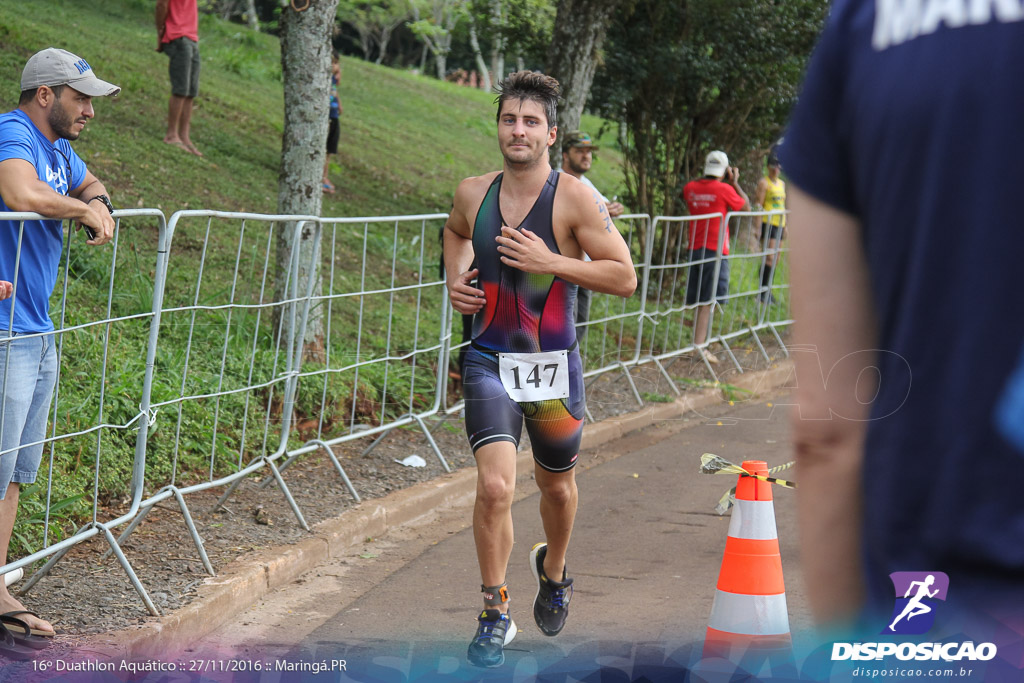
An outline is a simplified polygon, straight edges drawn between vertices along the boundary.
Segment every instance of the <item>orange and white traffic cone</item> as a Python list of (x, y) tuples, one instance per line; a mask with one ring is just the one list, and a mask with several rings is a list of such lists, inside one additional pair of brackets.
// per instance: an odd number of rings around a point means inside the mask
[[(775, 662), (779, 658), (791, 659), (792, 647), (781, 560), (775, 520), (771, 483), (740, 474), (736, 490), (736, 504), (733, 510), (727, 540), (703, 651), (704, 658), (719, 657), (737, 663), (753, 658)], [(762, 461), (744, 461), (741, 468), (752, 474), (768, 476), (767, 464)]]

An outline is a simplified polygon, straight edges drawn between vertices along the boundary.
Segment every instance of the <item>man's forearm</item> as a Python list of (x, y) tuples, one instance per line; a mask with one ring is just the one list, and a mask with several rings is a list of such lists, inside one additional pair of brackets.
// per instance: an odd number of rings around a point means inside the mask
[(737, 181), (733, 185), (734, 188), (740, 196), (746, 203), (746, 208), (750, 208), (750, 201), (748, 196)]
[(790, 260), (793, 324), (793, 344), (797, 386), (793, 436), (799, 478), (798, 511), (805, 579), (812, 610), (819, 621), (830, 622), (850, 619), (860, 606), (864, 595), (861, 552), (863, 447), (874, 388), (871, 383), (874, 375), (863, 371), (876, 366), (876, 326), (870, 295), (871, 283), (857, 220), (794, 188), (791, 222), (795, 228)]
[(83, 202), (87, 203), (92, 199), (99, 196), (104, 195), (109, 197), (109, 193), (101, 181), (95, 179), (95, 181), (76, 190), (71, 196), (75, 197)]
[(54, 192), (52, 188), (41, 181), (37, 181), (22, 189), (22, 191), (4, 198), (10, 210), (21, 212), (33, 212), (49, 218), (61, 218), (80, 219), (86, 216), (89, 211), (88, 205), (80, 199), (73, 196), (67, 196)]
[(443, 256), (447, 282), (451, 283), (460, 275), (469, 270), (474, 258), (473, 246), (471, 241), (446, 226), (443, 233)]
[(155, 11), (155, 25), (157, 30), (158, 36), (162, 38), (168, 13), (168, 4), (167, 0), (157, 0)]

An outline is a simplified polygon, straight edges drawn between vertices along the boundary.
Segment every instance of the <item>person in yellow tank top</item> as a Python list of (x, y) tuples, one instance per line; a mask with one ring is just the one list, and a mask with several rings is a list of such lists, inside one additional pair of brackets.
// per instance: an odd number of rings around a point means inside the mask
[[(785, 214), (776, 214), (766, 218), (761, 224), (758, 241), (767, 251), (762, 265), (760, 301), (770, 304), (774, 301), (770, 291), (773, 274), (777, 256), (777, 248), (784, 234)], [(774, 149), (769, 154), (767, 161), (767, 174), (758, 183), (756, 190), (756, 203), (764, 211), (781, 211), (786, 209), (786, 183), (780, 179), (781, 166)]]

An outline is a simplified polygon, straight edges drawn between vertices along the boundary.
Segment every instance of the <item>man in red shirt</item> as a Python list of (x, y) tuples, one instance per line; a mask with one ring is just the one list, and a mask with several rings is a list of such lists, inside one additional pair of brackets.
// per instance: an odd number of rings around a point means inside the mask
[(157, 51), (166, 53), (170, 59), (169, 70), (171, 85), (171, 95), (169, 104), (167, 132), (163, 141), (196, 155), (203, 156), (190, 139), (190, 125), (194, 99), (198, 93), (200, 65), (198, 42), (198, 15), (197, 0), (157, 0), (155, 16), (158, 35)]
[[(716, 286), (714, 282), (717, 255), (720, 245), (723, 255), (729, 255), (729, 235), (727, 226), (723, 227), (721, 218), (716, 217), (690, 222), (688, 240), (689, 260), (696, 263), (690, 267), (687, 281), (686, 304), (691, 305), (701, 302), (697, 309), (693, 344), (700, 346), (704, 344), (708, 333), (711, 308), (715, 300), (728, 294), (729, 261), (722, 260)], [(689, 182), (683, 187), (683, 195), (690, 215), (720, 214), (749, 208), (749, 198), (738, 183), (739, 169), (735, 167), (730, 168), (727, 155), (721, 151), (713, 151), (707, 154), (703, 177)], [(710, 363), (718, 363), (717, 358), (708, 350), (705, 355)]]

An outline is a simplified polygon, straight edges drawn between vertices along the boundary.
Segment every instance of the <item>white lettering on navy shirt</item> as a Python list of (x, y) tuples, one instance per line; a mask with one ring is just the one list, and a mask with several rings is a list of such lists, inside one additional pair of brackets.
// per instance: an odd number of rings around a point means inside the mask
[(872, 43), (875, 50), (879, 51), (934, 32), (942, 25), (953, 30), (968, 25), (981, 25), (993, 22), (1008, 23), (1024, 20), (1024, 8), (1021, 0), (876, 0), (875, 22)]

